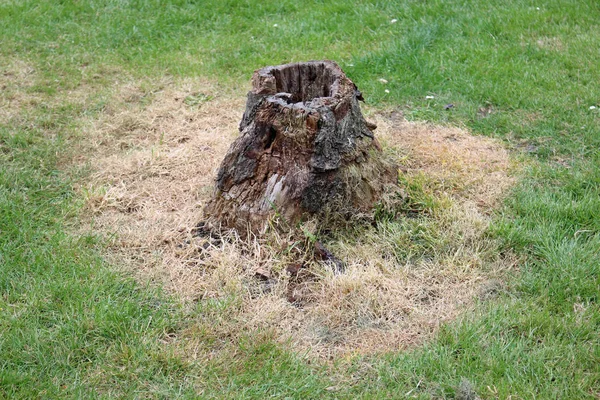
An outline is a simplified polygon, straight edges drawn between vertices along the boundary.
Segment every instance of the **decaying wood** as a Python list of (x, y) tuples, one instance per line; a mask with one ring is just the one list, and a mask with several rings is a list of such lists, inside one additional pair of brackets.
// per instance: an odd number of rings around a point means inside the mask
[(345, 271), (346, 267), (343, 261), (337, 257), (319, 241), (316, 241), (314, 245), (315, 249), (315, 255), (321, 260), (326, 262), (332, 266), (335, 273), (341, 273)]
[(268, 226), (269, 218), (277, 213), (291, 223), (296, 223), (305, 215), (322, 216), (330, 212), (345, 213), (369, 211), (387, 185), (394, 184), (397, 178), (397, 167), (383, 160), (380, 147), (373, 134), (374, 125), (367, 122), (362, 115), (358, 101), (362, 96), (352, 81), (348, 79), (338, 65), (331, 61), (312, 61), (264, 68), (254, 73), (245, 111), (239, 127), (241, 135), (231, 146), (221, 165), (217, 177), (215, 194), (205, 209), (205, 215), (222, 227), (235, 228), (242, 234), (250, 230), (258, 234), (263, 233)]

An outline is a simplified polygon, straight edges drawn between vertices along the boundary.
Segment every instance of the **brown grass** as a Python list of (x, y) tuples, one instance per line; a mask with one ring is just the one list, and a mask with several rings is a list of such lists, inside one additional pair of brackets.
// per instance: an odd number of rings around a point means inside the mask
[(475, 202), (480, 211), (488, 210), (496, 206), (498, 201), (515, 180), (510, 173), (512, 167), (508, 151), (498, 142), (491, 139), (471, 135), (465, 130), (455, 127), (440, 126), (419, 122), (407, 122), (397, 112), (379, 113), (374, 116), (379, 127), (378, 132), (380, 138), (401, 153), (406, 175), (424, 174), (431, 180), (440, 184), (445, 194), (449, 194), (462, 202)]
[(17, 115), (24, 110), (39, 103), (43, 97), (28, 92), (33, 85), (35, 80), (35, 71), (33, 67), (24, 61), (16, 59), (6, 59), (0, 66), (0, 90), (2, 94), (0, 97), (0, 123), (7, 123)]
[[(115, 90), (114, 99), (98, 119), (88, 121), (79, 154), (93, 169), (88, 182), (80, 188), (86, 199), (86, 228), (109, 238), (111, 256), (120, 265), (126, 265), (143, 280), (157, 282), (184, 299), (203, 308), (201, 316), (186, 333), (188, 354), (209, 353), (250, 332), (272, 332), (282, 341), (291, 341), (295, 348), (324, 358), (342, 354), (381, 352), (418, 344), (435, 332), (438, 326), (468, 308), (486, 283), (501, 277), (514, 262), (494, 256), (495, 244), (484, 235), (491, 211), (511, 183), (509, 154), (498, 142), (471, 135), (461, 129), (406, 122), (399, 113), (368, 111), (379, 126), (377, 132), (386, 149), (400, 159), (405, 180), (418, 183), (440, 206), (414, 220), (405, 217), (399, 228), (357, 227), (361, 234), (331, 240), (328, 246), (347, 263), (346, 273), (336, 274), (325, 264), (310, 261), (302, 279), (291, 278), (283, 271), (288, 264), (307, 259), (302, 246), (309, 240), (273, 235), (266, 239), (242, 241), (235, 238), (215, 240), (193, 234), (202, 216), (202, 209), (212, 193), (216, 170), (236, 132), (245, 102), (243, 93), (221, 94), (214, 84), (203, 80), (140, 85), (132, 82)], [(398, 251), (414, 245), (413, 229), (422, 229), (430, 246), (408, 255)], [(314, 232), (315, 226), (308, 223), (304, 230)], [(287, 299), (291, 296), (300, 300), (293, 304)]]
[(544, 36), (536, 40), (536, 43), (540, 48), (547, 49), (555, 51), (561, 51), (565, 50), (565, 46), (561, 39), (557, 37), (548, 37)]

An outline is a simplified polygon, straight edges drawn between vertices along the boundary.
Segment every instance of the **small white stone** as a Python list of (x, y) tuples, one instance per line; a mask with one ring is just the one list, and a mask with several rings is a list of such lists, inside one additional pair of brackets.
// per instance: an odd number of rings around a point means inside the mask
[(388, 94), (391, 92), (387, 89), (385, 89), (385, 93), (389, 93)]
[(590, 106), (589, 109), (592, 110), (596, 109), (596, 106)]
[(274, 24), (273, 27), (278, 27), (278, 24)]
[(389, 22), (392, 24), (396, 23), (397, 21), (397, 19), (393, 19)]
[(428, 95), (429, 96), (425, 96), (425, 99), (433, 99), (436, 97), (432, 96)]
[(539, 7), (535, 7), (537, 8), (535, 9), (539, 11), (541, 9)]
[(380, 82), (384, 84), (387, 84), (388, 82), (386, 79), (382, 78), (380, 78), (379, 81)]

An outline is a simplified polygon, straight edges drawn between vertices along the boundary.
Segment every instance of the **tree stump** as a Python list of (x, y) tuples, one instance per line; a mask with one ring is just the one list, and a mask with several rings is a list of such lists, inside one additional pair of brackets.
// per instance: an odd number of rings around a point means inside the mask
[(310, 215), (322, 218), (331, 213), (344, 214), (369, 211), (387, 186), (397, 182), (397, 167), (383, 158), (381, 149), (373, 133), (375, 126), (364, 119), (358, 101), (363, 95), (335, 62), (325, 60), (266, 67), (255, 72), (252, 79), (252, 89), (248, 94), (246, 108), (239, 127), (241, 135), (231, 146), (218, 171), (214, 196), (205, 208), (205, 216), (222, 227), (235, 229), (244, 236), (248, 230), (260, 235), (268, 228), (270, 219), (275, 213), (293, 224)]

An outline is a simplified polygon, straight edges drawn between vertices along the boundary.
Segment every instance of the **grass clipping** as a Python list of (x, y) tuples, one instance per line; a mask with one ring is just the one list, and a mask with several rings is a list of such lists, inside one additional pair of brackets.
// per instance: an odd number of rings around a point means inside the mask
[[(310, 222), (304, 225), (305, 243), (275, 235), (262, 240), (212, 239), (195, 234), (203, 207), (212, 194), (217, 169), (237, 131), (245, 100), (242, 94), (221, 94), (208, 82), (192, 81), (154, 85), (123, 85), (98, 118), (89, 122), (82, 151), (93, 170), (84, 192), (91, 230), (110, 239), (111, 254), (122, 264), (128, 265), (141, 279), (155, 281), (200, 309), (198, 319), (186, 334), (190, 347), (226, 345), (251, 332), (270, 332), (283, 341), (290, 341), (298, 350), (325, 357), (347, 354), (391, 351), (418, 344), (435, 332), (439, 325), (465, 310), (482, 291), (506, 272), (513, 264), (497, 255), (497, 247), (485, 234), (489, 221), (488, 213), (513, 181), (510, 174), (511, 165), (507, 151), (495, 140), (472, 136), (460, 129), (406, 122), (400, 113), (367, 110), (368, 118), (378, 124), (377, 137), (403, 167), (400, 175), (406, 195), (393, 213), (383, 213), (377, 224), (358, 224), (325, 241), (328, 248), (347, 263), (345, 273), (337, 274), (325, 263), (307, 260), (302, 247), (317, 230)], [(290, 264), (307, 261), (300, 275), (292, 278), (285, 270)]]

